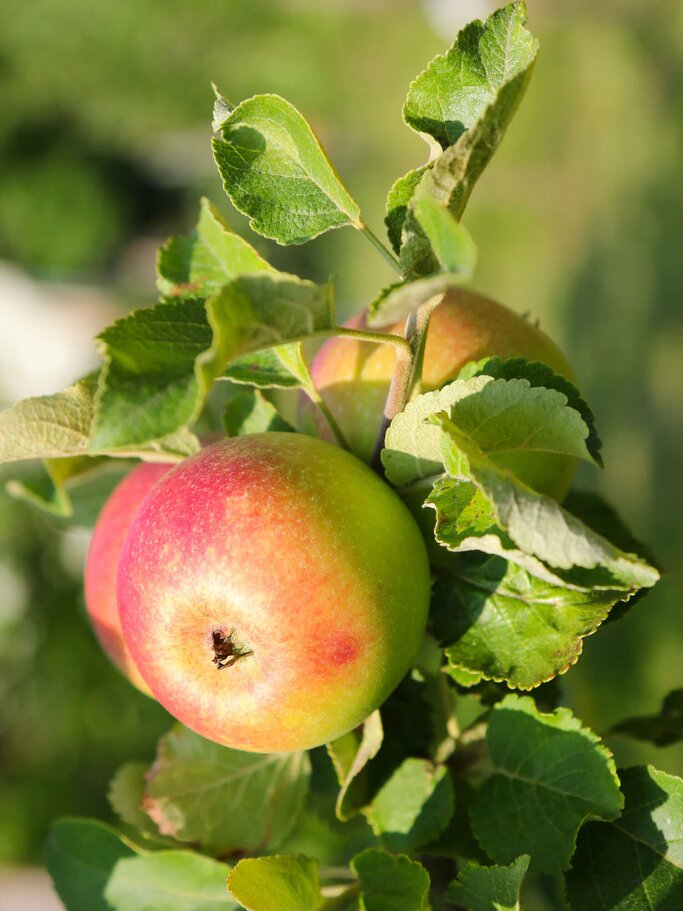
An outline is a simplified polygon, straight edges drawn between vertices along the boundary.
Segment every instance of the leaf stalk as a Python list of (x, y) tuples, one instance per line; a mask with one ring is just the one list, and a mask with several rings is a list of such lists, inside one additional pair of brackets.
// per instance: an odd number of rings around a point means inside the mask
[(362, 221), (360, 224), (360, 230), (395, 272), (402, 278), (403, 274), (401, 265), (399, 261), (394, 255)]

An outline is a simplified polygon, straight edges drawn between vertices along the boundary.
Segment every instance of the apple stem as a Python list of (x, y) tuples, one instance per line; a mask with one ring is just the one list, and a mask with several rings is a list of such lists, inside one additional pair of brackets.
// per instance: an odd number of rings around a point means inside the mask
[(402, 268), (400, 262), (370, 229), (365, 224), (361, 222), (360, 229), (363, 234), (380, 254), (383, 258), (400, 277), (403, 278)]
[(232, 666), (237, 663), (240, 659), (253, 655), (253, 651), (236, 642), (234, 636), (234, 630), (230, 630), (226, 637), (221, 629), (217, 629), (212, 631), (213, 648), (214, 656), (212, 661), (216, 666), (218, 670), (224, 669)]
[(409, 315), (405, 327), (404, 337), (407, 344), (406, 348), (397, 349), (396, 363), (381, 423), (375, 443), (370, 465), (378, 474), (383, 475), (383, 466), (381, 460), (381, 453), (384, 446), (386, 433), (393, 418), (403, 410), (421, 379), (424, 351), (429, 323), (434, 304), (428, 303)]

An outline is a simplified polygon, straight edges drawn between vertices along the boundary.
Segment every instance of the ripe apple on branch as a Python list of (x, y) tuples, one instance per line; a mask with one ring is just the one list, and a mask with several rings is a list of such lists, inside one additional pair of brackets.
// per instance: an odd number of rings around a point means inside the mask
[[(336, 319), (333, 288), (275, 270), (205, 199), (194, 232), (168, 240), (157, 257), (159, 304), (132, 313), (99, 335), (102, 369), (54, 396), (30, 399), (0, 413), (0, 461), (43, 457), (54, 491), (42, 504), (67, 515), (82, 480), (117, 458), (142, 458), (101, 511), (86, 568), (87, 609), (104, 650), (137, 687), (150, 692), (181, 724), (162, 740), (152, 767), (124, 766), (111, 785), (111, 803), (135, 839), (91, 822), (58, 822), (48, 847), (48, 865), (70, 911), (92, 906), (129, 911), (130, 883), (164, 896), (224, 901), (226, 876), (233, 900), (252, 911), (313, 911), (445, 907), (518, 907), (527, 875), (564, 873), (568, 898), (574, 909), (615, 909), (672, 911), (683, 892), (682, 874), (662, 848), (683, 832), (683, 781), (647, 767), (618, 773), (610, 750), (545, 685), (577, 662), (585, 639), (659, 581), (653, 559), (598, 496), (568, 491), (578, 459), (603, 465), (594, 418), (561, 351), (535, 324), (469, 289), (477, 251), (461, 220), (467, 201), (514, 115), (533, 71), (538, 43), (526, 29), (526, 5), (516, 1), (463, 29), (447, 53), (436, 57), (409, 86), (403, 119), (428, 145), (428, 160), (394, 182), (387, 197), (387, 245), (372, 232), (301, 112), (278, 95), (256, 95), (235, 106), (216, 90), (213, 151), (225, 191), (256, 232), (283, 244), (299, 244), (343, 225), (359, 231), (396, 273), (396, 280), (345, 326)], [(615, 881), (614, 859), (626, 850), (648, 853), (647, 881)], [(276, 388), (298, 395), (297, 430), (288, 424), (264, 391)], [(203, 448), (198, 435), (222, 417), (230, 437)], [(98, 870), (84, 899), (77, 885), (82, 868)], [(324, 342), (309, 368), (302, 343)], [(657, 721), (641, 720), (620, 730), (656, 731)], [(315, 856), (329, 848), (322, 874)], [(230, 382), (232, 398), (216, 394)], [(37, 493), (14, 486), (36, 503)]]

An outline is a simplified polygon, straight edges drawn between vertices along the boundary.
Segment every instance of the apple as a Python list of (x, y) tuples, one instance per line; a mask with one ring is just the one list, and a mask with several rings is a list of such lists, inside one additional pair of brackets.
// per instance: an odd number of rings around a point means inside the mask
[[(454, 379), (465, 364), (492, 355), (508, 358), (518, 356), (545, 363), (558, 373), (573, 381), (574, 376), (568, 361), (554, 342), (533, 323), (494, 301), (470, 291), (454, 290), (447, 293), (431, 317), (424, 358), (421, 391), (437, 389)], [(311, 370), (315, 385), (344, 433), (351, 449), (359, 458), (369, 462), (379, 428), (395, 362), (395, 353), (391, 346), (357, 341), (347, 338), (334, 338), (322, 346), (313, 361)], [(521, 454), (497, 455), (495, 461), (508, 467), (533, 488), (561, 500), (567, 493), (576, 465), (573, 458), (551, 453), (528, 452)], [(303, 395), (299, 399), (298, 424), (302, 432), (332, 440), (330, 429), (318, 409)], [(365, 328), (365, 314), (360, 314), (348, 323), (355, 328)], [(400, 322), (386, 330), (394, 334), (403, 334), (404, 324)]]
[(119, 563), (118, 596), (123, 633), (131, 656), (154, 696), (175, 717), (202, 736), (235, 749), (258, 752), (292, 751), (321, 745), (354, 728), (385, 700), (407, 671), (424, 635), (430, 592), (430, 574), (425, 546), (414, 520), (396, 493), (356, 457), (326, 442), (302, 434), (272, 432), (226, 439), (185, 460), (163, 477), (145, 499), (131, 524)]
[(125, 477), (110, 496), (98, 518), (88, 552), (84, 582), (86, 609), (98, 641), (109, 658), (137, 688), (149, 695), (149, 689), (136, 668), (123, 639), (117, 603), (116, 584), (118, 565), (123, 543), (133, 517), (143, 499), (155, 484), (170, 468), (170, 464), (154, 463), (141, 463)]

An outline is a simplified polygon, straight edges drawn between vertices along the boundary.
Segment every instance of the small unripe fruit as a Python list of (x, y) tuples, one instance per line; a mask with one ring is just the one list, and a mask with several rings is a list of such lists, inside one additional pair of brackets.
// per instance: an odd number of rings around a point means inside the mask
[(266, 433), (230, 439), (213, 445), (178, 465), (157, 484), (134, 517), (119, 564), (118, 596), (123, 632), (132, 657), (157, 700), (181, 722), (208, 739), (242, 750), (272, 752), (310, 748), (333, 739), (358, 725), (389, 695), (409, 667), (423, 637), (429, 601), (430, 579), (425, 545), (412, 517), (395, 492), (355, 457), (327, 443), (300, 434)]
[(137, 670), (123, 639), (117, 603), (116, 586), (118, 564), (124, 540), (134, 515), (144, 498), (154, 485), (170, 468), (170, 464), (152, 463), (141, 463), (126, 476), (112, 493), (99, 516), (94, 531), (87, 558), (84, 581), (86, 608), (96, 635), (102, 648), (112, 661), (133, 684), (145, 693), (149, 693), (149, 689)]
[[(432, 315), (426, 341), (421, 388), (423, 392), (439, 388), (454, 379), (465, 364), (495, 355), (505, 359), (519, 356), (545, 363), (562, 376), (574, 380), (573, 372), (565, 356), (550, 338), (531, 322), (496, 302), (470, 291), (456, 290), (447, 293)], [(357, 341), (346, 338), (333, 338), (322, 346), (312, 363), (312, 374), (317, 388), (344, 433), (352, 451), (365, 461), (369, 461), (380, 424), (395, 363), (395, 352), (391, 346)], [(496, 456), (496, 461), (511, 469), (536, 490), (561, 500), (569, 489), (575, 466), (575, 458), (539, 451)], [(299, 401), (299, 427), (303, 432), (331, 440), (330, 430), (319, 411), (303, 394)], [(404, 324), (400, 322), (386, 330), (394, 334), (403, 334)], [(355, 328), (364, 328), (364, 314), (348, 323)]]

